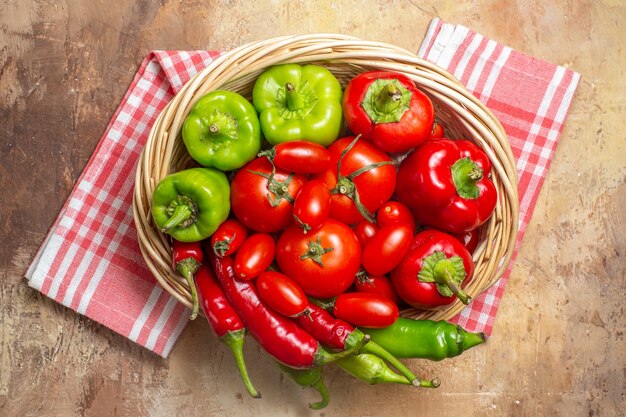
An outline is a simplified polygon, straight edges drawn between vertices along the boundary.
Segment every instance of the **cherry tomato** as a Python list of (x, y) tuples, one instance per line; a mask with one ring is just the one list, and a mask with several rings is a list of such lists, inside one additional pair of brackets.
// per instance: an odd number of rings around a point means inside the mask
[(211, 240), (205, 241), (210, 244), (210, 249), (205, 246), (205, 250), (210, 250), (214, 252), (216, 256), (223, 257), (231, 255), (237, 251), (241, 245), (248, 237), (248, 230), (237, 219), (228, 219), (217, 228), (216, 232), (211, 236)]
[(383, 275), (381, 276), (368, 275), (367, 273), (359, 273), (355, 283), (356, 290), (359, 292), (364, 292), (378, 294), (390, 300), (396, 304), (399, 302), (399, 298), (392, 285), (391, 281), (388, 277)]
[[(358, 140), (353, 144), (355, 137), (344, 137), (334, 142), (328, 149), (331, 155), (331, 168), (317, 177), (324, 181), (330, 189), (337, 191), (331, 195), (331, 208), (330, 217), (348, 224), (356, 223), (364, 219), (374, 221), (373, 213), (386, 202), (393, 194), (396, 182), (396, 171), (391, 159), (388, 155), (366, 140)], [(354, 177), (350, 176), (361, 169), (365, 170)], [(338, 164), (341, 166), (338, 177)], [(375, 164), (383, 164), (374, 168)], [(347, 150), (351, 144), (352, 148)], [(355, 201), (359, 202), (358, 206)]]
[(415, 221), (413, 215), (407, 206), (397, 201), (389, 201), (379, 208), (377, 212), (376, 218), (378, 226), (382, 227), (388, 224), (399, 222), (404, 223), (410, 226), (412, 231), (415, 231)]
[(336, 297), (332, 313), (335, 317), (356, 326), (374, 328), (381, 328), (389, 326), (395, 322), (399, 316), (399, 311), (397, 305), (388, 299), (377, 294), (361, 292), (356, 292), (352, 293), (343, 293)]
[(231, 183), (231, 208), (236, 217), (248, 228), (260, 232), (269, 233), (281, 230), (292, 222), (293, 204), (295, 197), (306, 180), (305, 176), (301, 174), (293, 174), (278, 168), (274, 169), (268, 158), (262, 157), (253, 160), (238, 171)]
[(434, 122), (431, 134), (431, 138), (434, 139), (443, 138), (445, 134), (443, 126), (438, 122)]
[(470, 253), (473, 253), (477, 247), (479, 242), (479, 229), (474, 229), (467, 232), (460, 234), (451, 234), (456, 238), (463, 244)]
[(309, 180), (302, 188), (295, 200), (293, 214), (296, 221), (303, 229), (305, 233), (310, 230), (314, 230), (320, 227), (327, 218), (330, 211), (330, 193), (328, 188), (324, 182), (320, 180)]
[(361, 262), (361, 248), (354, 232), (347, 225), (329, 218), (320, 228), (305, 235), (297, 225), (293, 225), (286, 229), (278, 240), (276, 250), (276, 259), (281, 271), (294, 280), (303, 289), (306, 294), (314, 297), (325, 298), (335, 296), (345, 291), (353, 282)]
[(277, 144), (269, 151), (265, 152), (270, 159), (272, 159), (276, 166), (289, 172), (294, 172), (308, 174), (313, 174), (320, 173), (329, 168), (331, 159), (330, 154), (326, 148), (319, 144), (307, 141), (294, 141)]
[(391, 271), (399, 264), (410, 249), (413, 241), (413, 232), (408, 224), (402, 223), (393, 223), (380, 228), (378, 232), (369, 240), (363, 249), (362, 258), (362, 265), (367, 272), (372, 275), (383, 275)]
[(286, 316), (292, 317), (301, 315), (307, 313), (308, 300), (302, 289), (291, 279), (282, 273), (271, 271), (267, 271), (260, 274), (256, 281), (256, 285), (260, 298), (272, 308), (278, 312)]
[(266, 270), (271, 264), (274, 258), (275, 252), (275, 243), (273, 238), (269, 234), (261, 233), (256, 233), (247, 238), (241, 246), (235, 256), (234, 269), (235, 274), (239, 279), (251, 280)]
[(364, 247), (369, 240), (375, 235), (378, 230), (378, 228), (375, 224), (370, 222), (366, 220), (364, 220), (355, 225), (353, 229), (362, 247)]

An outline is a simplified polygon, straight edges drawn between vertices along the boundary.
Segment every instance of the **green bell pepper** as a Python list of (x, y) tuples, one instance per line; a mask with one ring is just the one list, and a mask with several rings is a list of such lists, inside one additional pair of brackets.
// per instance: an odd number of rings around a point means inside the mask
[(192, 168), (168, 175), (159, 182), (154, 191), (152, 199), (151, 212), (156, 225), (164, 232), (170, 234), (177, 240), (184, 242), (193, 242), (202, 240), (212, 235), (221, 223), (227, 219), (230, 211), (230, 187), (226, 176), (223, 172), (210, 168)]
[(207, 94), (198, 100), (194, 105), (184, 123), (182, 131), (183, 140), (188, 151), (192, 158), (205, 167), (214, 167), (223, 171), (229, 171), (239, 168), (251, 160), (255, 158), (261, 147), (261, 133), (259, 120), (255, 109), (251, 103), (239, 94), (229, 91), (218, 90)]
[(306, 140), (327, 146), (337, 139), (343, 126), (342, 107), (342, 88), (335, 76), (326, 68), (314, 65), (282, 64), (268, 69), (258, 77), (253, 89), (253, 103), (258, 112), (263, 134), (272, 145), (298, 140)]

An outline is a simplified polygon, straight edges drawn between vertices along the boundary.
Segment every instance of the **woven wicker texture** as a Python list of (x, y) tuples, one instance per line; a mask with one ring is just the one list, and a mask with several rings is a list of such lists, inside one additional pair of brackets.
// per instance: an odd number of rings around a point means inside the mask
[[(154, 124), (139, 160), (136, 172), (133, 211), (140, 246), (147, 265), (163, 288), (189, 307), (191, 297), (185, 280), (172, 269), (170, 239), (154, 226), (150, 212), (150, 204), (155, 185), (168, 174), (195, 165), (187, 152), (180, 136), (182, 125), (192, 106), (200, 97), (210, 91), (224, 89), (235, 91), (250, 99), (253, 85), (258, 75), (270, 66), (283, 63), (311, 63), (327, 67), (339, 80), (343, 87), (357, 74), (369, 70), (388, 70), (400, 72), (412, 79), (420, 89), (429, 95), (435, 107), (437, 117), (445, 127), (447, 137), (471, 139), (486, 152), (493, 165), (491, 178), (498, 190), (499, 200), (493, 216), (480, 230), (480, 243), (473, 256), (476, 265), (474, 277), (464, 289), (471, 297), (475, 297), (495, 283), (505, 270), (511, 259), (517, 236), (518, 204), (517, 177), (515, 163), (506, 134), (491, 112), (470, 93), (448, 72), (404, 49), (388, 44), (366, 41), (342, 35), (328, 34), (279, 37), (244, 45), (221, 56), (192, 78), (163, 110)], [(446, 320), (458, 314), (465, 306), (458, 301), (444, 309), (431, 311), (408, 309), (402, 312), (403, 316), (421, 319)]]

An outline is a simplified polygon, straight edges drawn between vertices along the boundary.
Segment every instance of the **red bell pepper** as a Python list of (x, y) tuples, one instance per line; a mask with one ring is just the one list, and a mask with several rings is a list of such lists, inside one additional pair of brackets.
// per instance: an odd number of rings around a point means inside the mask
[(412, 247), (404, 259), (391, 273), (391, 279), (394, 287), (399, 296), (408, 304), (416, 308), (425, 309), (436, 309), (453, 303), (457, 297), (465, 304), (469, 304), (470, 298), (461, 288), (472, 279), (474, 266), (470, 253), (457, 238), (437, 230), (429, 229), (416, 234)]
[(344, 93), (343, 102), (343, 110), (345, 119), (351, 131), (356, 135), (360, 134), (366, 139), (371, 141), (382, 150), (392, 153), (407, 151), (430, 139), (434, 121), (434, 110), (433, 105), (429, 97), (417, 88), (411, 79), (401, 73), (382, 71), (372, 71), (358, 75), (349, 82)]
[(492, 181), (488, 178), (491, 168), (491, 164), (486, 154), (472, 142), (464, 140), (439, 139), (426, 142), (402, 162), (399, 168), (396, 192), (398, 200), (410, 207), (418, 223), (434, 227), (450, 233), (462, 233), (475, 229), (487, 221), (494, 210), (497, 200), (497, 191)]

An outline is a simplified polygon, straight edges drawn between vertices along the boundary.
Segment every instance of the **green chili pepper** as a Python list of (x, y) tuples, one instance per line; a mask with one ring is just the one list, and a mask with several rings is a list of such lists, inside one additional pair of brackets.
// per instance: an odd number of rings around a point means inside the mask
[(485, 333), (470, 333), (459, 326), (445, 321), (417, 320), (400, 318), (393, 324), (385, 328), (377, 329), (360, 329), (370, 335), (372, 340), (398, 358), (423, 358), (436, 361), (457, 356), (472, 347), (483, 343), (486, 339)]
[(230, 188), (226, 175), (220, 171), (210, 168), (192, 168), (174, 173), (162, 179), (155, 188), (152, 200), (151, 210), (153, 218), (156, 224), (162, 231), (171, 235), (177, 240), (184, 242), (200, 241), (212, 235), (220, 224), (226, 220), (230, 210)]
[(322, 398), (319, 402), (309, 403), (309, 407), (316, 410), (324, 408), (329, 404), (329, 393), (323, 378), (323, 367), (319, 366), (305, 369), (295, 369), (278, 362), (276, 362), (282, 371), (288, 375), (291, 379), (304, 388), (313, 388), (318, 391)]
[(182, 131), (183, 140), (188, 151), (192, 158), (202, 165), (208, 167), (214, 167), (223, 171), (235, 170), (254, 158), (261, 148), (260, 125), (256, 111), (251, 103), (242, 96), (234, 92), (219, 90), (207, 94), (198, 100), (191, 109), (190, 113), (184, 123)]
[[(370, 384), (389, 383), (394, 383), (406, 385), (413, 385), (411, 381), (404, 376), (398, 374), (391, 370), (383, 360), (374, 354), (363, 353), (349, 357), (340, 359), (335, 362), (342, 369), (358, 379)], [(435, 378), (426, 385), (420, 385), (425, 387), (434, 388), (439, 387), (439, 380)]]
[(258, 77), (253, 89), (253, 103), (259, 114), (262, 132), (271, 145), (298, 140), (306, 140), (327, 146), (337, 139), (343, 126), (342, 109), (342, 88), (335, 76), (326, 68), (315, 65), (284, 64), (269, 68)]

